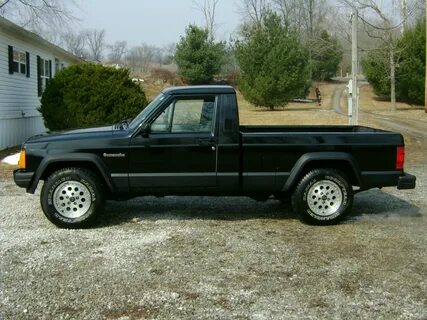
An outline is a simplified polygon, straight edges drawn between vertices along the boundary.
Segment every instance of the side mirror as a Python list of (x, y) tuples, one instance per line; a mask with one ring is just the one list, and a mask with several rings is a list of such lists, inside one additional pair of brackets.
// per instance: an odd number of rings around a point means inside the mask
[(151, 129), (150, 125), (151, 124), (146, 123), (142, 124), (140, 132), (143, 137), (148, 137), (149, 133), (150, 135)]

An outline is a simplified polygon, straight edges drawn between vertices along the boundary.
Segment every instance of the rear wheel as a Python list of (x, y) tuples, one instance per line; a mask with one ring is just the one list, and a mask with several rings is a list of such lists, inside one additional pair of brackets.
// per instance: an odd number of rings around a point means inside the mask
[(101, 185), (98, 178), (91, 171), (81, 168), (66, 168), (54, 172), (47, 180), (43, 186), (40, 199), (43, 211), (47, 218), (57, 226), (67, 228), (80, 228), (89, 226), (103, 209), (104, 203), (104, 196)]
[(353, 192), (352, 187), (344, 173), (340, 171), (332, 169), (317, 169), (309, 172), (299, 183), (292, 196), (292, 204), (294, 211), (299, 214), (304, 221), (311, 224), (326, 225), (338, 223), (351, 209), (353, 201)]

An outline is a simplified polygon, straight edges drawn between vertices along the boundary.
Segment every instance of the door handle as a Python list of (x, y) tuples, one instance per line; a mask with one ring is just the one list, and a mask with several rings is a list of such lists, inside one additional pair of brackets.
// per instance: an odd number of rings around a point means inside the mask
[(213, 147), (213, 150), (215, 150), (216, 141), (214, 139), (210, 138), (200, 138), (199, 140), (198, 138), (199, 145), (202, 146), (209, 146)]

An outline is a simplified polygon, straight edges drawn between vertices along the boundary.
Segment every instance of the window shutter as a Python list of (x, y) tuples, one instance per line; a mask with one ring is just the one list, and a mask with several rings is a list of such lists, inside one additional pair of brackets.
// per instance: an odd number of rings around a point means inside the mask
[(43, 67), (42, 64), (41, 57), (39, 56), (37, 56), (37, 77), (38, 93), (38, 97), (42, 96), (42, 84), (41, 71)]
[(49, 77), (51, 80), (52, 76), (52, 60), (49, 60)]
[(30, 76), (30, 56), (29, 52), (26, 52), (26, 77), (29, 78)]
[(13, 66), (13, 47), (9, 45), (8, 48), (8, 54), (9, 70), (9, 74), (13, 74), (14, 73)]

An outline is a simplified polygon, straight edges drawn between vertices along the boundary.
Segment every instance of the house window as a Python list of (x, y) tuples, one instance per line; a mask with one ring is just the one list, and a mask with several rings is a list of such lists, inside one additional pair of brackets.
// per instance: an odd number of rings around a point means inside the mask
[(49, 61), (47, 60), (41, 59), (41, 62), (42, 64), (40, 76), (42, 80), (42, 91), (44, 92), (46, 85), (50, 78), (49, 63)]
[(55, 58), (55, 75), (60, 71), (64, 69), (65, 67), (64, 63), (57, 58)]
[(26, 74), (26, 54), (27, 53), (15, 50), (14, 49), (13, 56), (13, 71), (17, 73)]
[(38, 96), (41, 96), (44, 91), (49, 80), (51, 79), (52, 75), (52, 64), (51, 60), (47, 60), (42, 58), (39, 56), (37, 57), (38, 71)]
[(57, 58), (55, 58), (55, 75), (61, 70), (62, 70), (61, 64), (59, 59)]
[(9, 74), (13, 74), (16, 73), (20, 74), (25, 75), (30, 78), (30, 57), (28, 52), (26, 52), (14, 49), (12, 46), (8, 46), (9, 54)]

